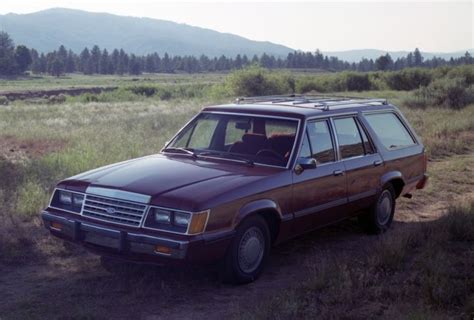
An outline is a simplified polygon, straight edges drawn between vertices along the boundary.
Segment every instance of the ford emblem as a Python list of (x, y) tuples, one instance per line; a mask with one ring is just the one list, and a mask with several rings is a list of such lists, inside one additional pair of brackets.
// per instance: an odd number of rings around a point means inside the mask
[(106, 208), (106, 212), (109, 214), (114, 214), (115, 213), (115, 209), (111, 207), (107, 207), (109, 208)]

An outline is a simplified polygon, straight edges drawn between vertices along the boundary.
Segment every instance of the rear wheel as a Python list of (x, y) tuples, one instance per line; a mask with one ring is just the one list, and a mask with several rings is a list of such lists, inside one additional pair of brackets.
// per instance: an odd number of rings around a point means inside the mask
[(263, 218), (259, 216), (254, 216), (245, 219), (237, 229), (236, 235), (233, 240), (229, 248), (224, 261), (224, 266), (222, 272), (224, 282), (229, 282), (239, 284), (248, 283), (254, 281), (262, 272), (270, 250), (270, 232), (267, 224)]
[(390, 226), (392, 222), (395, 210), (395, 192), (393, 186), (390, 184), (385, 185), (374, 203), (371, 207), (369, 212), (363, 215), (359, 216), (359, 220), (362, 225), (368, 233), (377, 234), (384, 233)]

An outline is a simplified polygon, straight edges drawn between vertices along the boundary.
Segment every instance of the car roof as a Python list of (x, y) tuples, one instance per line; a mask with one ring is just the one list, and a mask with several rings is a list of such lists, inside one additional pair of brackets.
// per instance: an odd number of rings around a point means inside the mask
[(297, 118), (306, 118), (318, 116), (331, 116), (346, 113), (365, 111), (388, 110), (395, 108), (389, 104), (386, 99), (377, 99), (353, 97), (333, 96), (288, 95), (286, 96), (270, 96), (254, 97), (238, 98), (235, 103), (222, 105), (210, 106), (203, 109), (204, 112), (214, 112), (237, 113), (263, 115)]

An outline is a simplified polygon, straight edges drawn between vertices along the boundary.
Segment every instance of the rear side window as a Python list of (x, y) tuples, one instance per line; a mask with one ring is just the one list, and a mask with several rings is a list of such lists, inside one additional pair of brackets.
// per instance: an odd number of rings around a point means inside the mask
[(342, 159), (358, 156), (364, 155), (365, 153), (364, 147), (358, 126), (353, 117), (349, 118), (336, 119), (334, 120), (336, 132), (341, 154)]
[(362, 138), (365, 151), (365, 154), (371, 154), (375, 153), (375, 151), (371, 143), (368, 138), (366, 133), (364, 129), (358, 121), (357, 120), (357, 124)]
[(375, 114), (365, 115), (365, 117), (372, 128), (385, 148), (392, 149), (413, 145), (416, 143), (406, 128), (398, 117), (393, 113), (384, 113), (382, 114)]

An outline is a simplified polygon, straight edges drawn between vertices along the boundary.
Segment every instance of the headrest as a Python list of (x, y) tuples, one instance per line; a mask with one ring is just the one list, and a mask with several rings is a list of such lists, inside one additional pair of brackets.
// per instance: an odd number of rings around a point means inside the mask
[(268, 142), (266, 136), (262, 134), (249, 133), (242, 135), (242, 140), (244, 143), (253, 144), (260, 144)]
[(269, 141), (276, 142), (280, 143), (278, 142), (286, 141), (286, 142), (294, 140), (295, 136), (295, 134), (277, 133), (273, 134), (269, 137)]

